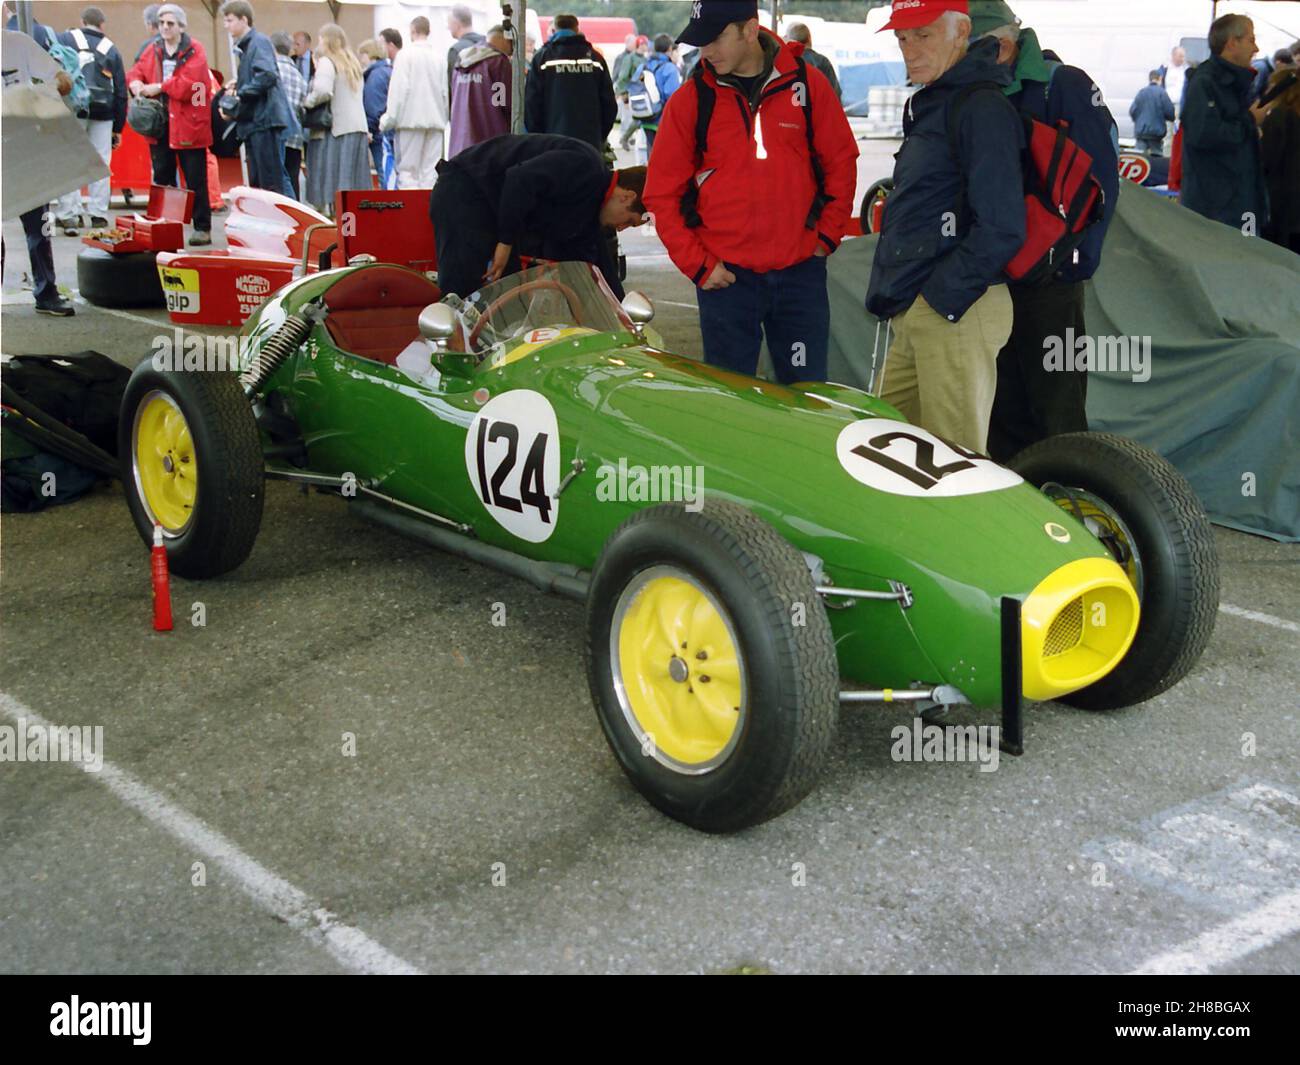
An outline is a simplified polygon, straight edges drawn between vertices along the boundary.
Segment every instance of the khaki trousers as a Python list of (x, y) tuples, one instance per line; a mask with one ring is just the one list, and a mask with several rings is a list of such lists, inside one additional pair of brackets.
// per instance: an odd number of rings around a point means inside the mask
[(991, 286), (957, 322), (951, 322), (931, 308), (921, 296), (891, 323), (896, 335), (887, 357), (880, 397), (898, 409), (910, 421), (947, 440), (987, 455), (987, 435), (997, 383), (997, 355), (1012, 333), (1013, 307), (1006, 284)]

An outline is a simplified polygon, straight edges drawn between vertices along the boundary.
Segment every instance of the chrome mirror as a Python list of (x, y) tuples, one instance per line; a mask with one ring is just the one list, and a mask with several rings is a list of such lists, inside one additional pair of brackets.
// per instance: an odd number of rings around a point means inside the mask
[(628, 317), (638, 326), (648, 324), (655, 317), (655, 309), (651, 300), (643, 293), (639, 291), (631, 291), (626, 294), (621, 305)]
[(441, 303), (433, 303), (426, 306), (419, 315), (418, 326), (421, 336), (428, 341), (437, 344), (443, 343), (453, 337), (459, 324), (455, 311), (450, 307)]

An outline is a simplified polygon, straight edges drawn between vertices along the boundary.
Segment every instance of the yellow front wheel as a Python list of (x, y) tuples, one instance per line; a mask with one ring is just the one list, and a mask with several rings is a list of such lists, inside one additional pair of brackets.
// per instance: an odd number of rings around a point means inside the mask
[(653, 505), (634, 514), (611, 536), (593, 572), (588, 601), (589, 676), (594, 700), (607, 741), (634, 785), (658, 808), (682, 822), (707, 831), (735, 831), (774, 817), (799, 802), (814, 786), (835, 734), (839, 702), (838, 666), (830, 626), (804, 557), (771, 526), (735, 503), (709, 500), (695, 513), (678, 504)]

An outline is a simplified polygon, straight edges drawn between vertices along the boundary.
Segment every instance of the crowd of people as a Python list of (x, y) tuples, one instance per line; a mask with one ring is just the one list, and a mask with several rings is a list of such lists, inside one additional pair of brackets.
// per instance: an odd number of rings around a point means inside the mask
[[(472, 12), (462, 4), (452, 7), (446, 23), (454, 43), (445, 55), (433, 48), (428, 18), (415, 17), (404, 32), (389, 27), (354, 47), (341, 27), (330, 22), (317, 29), (264, 33), (248, 0), (227, 0), (218, 11), (235, 48), (235, 75), (223, 79), (200, 41), (190, 33), (186, 8), (174, 3), (151, 4), (142, 11), (147, 38), (133, 58), (125, 58), (108, 36), (104, 12), (95, 6), (83, 9), (79, 25), (62, 32), (36, 21), (31, 37), (59, 62), (70, 49), (77, 89), (85, 80), (91, 99), (74, 111), (106, 165), (119, 145), (134, 103), (154, 100), (164, 112), (156, 121), (166, 132), (148, 137), (153, 183), (187, 187), (195, 192), (190, 246), (211, 244), (211, 214), (223, 210), (217, 158), (243, 152), (249, 184), (298, 199), (331, 214), (336, 192), (351, 188), (431, 188), (440, 158), (510, 129), (511, 41), (501, 25), (483, 35), (472, 31)], [(108, 225), (109, 179), (94, 182), (84, 200), (77, 190), (60, 197), (53, 212), (58, 230), (76, 236), (84, 219), (94, 229)], [(6, 6), (5, 23), (16, 31), (17, 17)]]
[[(430, 45), (428, 20), (415, 17), (405, 35), (388, 28), (353, 51), (340, 27), (264, 37), (246, 0), (229, 0), (220, 9), (241, 60), (211, 109), (203, 90), (212, 80), (201, 46), (186, 34), (184, 10), (166, 3), (155, 11), (156, 31), (124, 75), (125, 84), (87, 115), (97, 145), (120, 132), (126, 95), (167, 97), (171, 118), (166, 142), (154, 146), (154, 180), (174, 184), (178, 170), (197, 195), (193, 243), (207, 242), (207, 162), (217, 115), (224, 115), (244, 148), (251, 181), (327, 209), (336, 189), (371, 187), (371, 168), (400, 187), (430, 188), (441, 286), (462, 297), (519, 266), (521, 253), (593, 261), (621, 294), (606, 233), (652, 219), (672, 262), (696, 285), (704, 358), (713, 365), (753, 375), (765, 340), (779, 382), (826, 379), (829, 336), (826, 264), (847, 231), (854, 203), (858, 149), (828, 63), (812, 49), (807, 27), (789, 26), (785, 40), (759, 25), (756, 0), (716, 0), (692, 6), (689, 25), (678, 37), (628, 38), (610, 70), (573, 15), (556, 16), (549, 40), (531, 56), (524, 93), (526, 134), (509, 134), (512, 42), (499, 26), (477, 35), (466, 10), (453, 9), (447, 25), (454, 42), (445, 58)], [(1083, 286), (1099, 266), (1103, 241), (1118, 198), (1117, 126), (1091, 75), (1044, 48), (1004, 0), (895, 0), (890, 21), (914, 86), (864, 302), (886, 328), (878, 393), (914, 422), (963, 447), (1004, 460), (1046, 436), (1086, 429), (1086, 366), (1049, 366), (1043, 356), (1051, 337), (1086, 334)], [(1258, 67), (1251, 20), (1228, 14), (1209, 27), (1209, 60), (1193, 68), (1178, 47), (1133, 102), (1135, 133), (1148, 152), (1162, 150), (1170, 121), (1181, 124), (1184, 204), (1203, 215), (1300, 250), (1300, 90), (1292, 51)], [(1066, 134), (1087, 156), (1100, 210), (1035, 285), (1009, 283), (1007, 267), (1033, 237), (1027, 215), (1026, 135), (1035, 122)], [(614, 169), (610, 137), (617, 120), (625, 149), (637, 128), (645, 132), (645, 165)], [(83, 45), (96, 49), (103, 14), (83, 11)], [(695, 46), (684, 68), (680, 46)]]
[(1181, 203), (1203, 216), (1300, 252), (1300, 40), (1260, 60), (1251, 19), (1230, 13), (1214, 21), (1207, 36), (1209, 59), (1198, 65), (1189, 64), (1183, 47), (1174, 47), (1169, 63), (1150, 72), (1148, 85), (1137, 94), (1130, 108), (1138, 147), (1153, 156), (1162, 155), (1172, 134), (1181, 171)]

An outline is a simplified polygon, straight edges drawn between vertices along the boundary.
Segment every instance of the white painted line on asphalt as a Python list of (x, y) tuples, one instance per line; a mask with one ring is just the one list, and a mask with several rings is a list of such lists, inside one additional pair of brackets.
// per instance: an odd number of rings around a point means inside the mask
[(1170, 951), (1151, 958), (1132, 971), (1131, 975), (1194, 975), (1207, 974), (1216, 968), (1235, 962), (1300, 931), (1300, 889), (1281, 896), (1246, 914), (1209, 930)]
[(80, 305), (89, 307), (98, 312), (146, 324), (155, 328), (172, 328), (172, 324), (169, 319), (153, 319), (119, 309), (103, 307), (90, 303), (79, 295), (78, 290), (71, 290), (74, 302)]
[(647, 261), (660, 260), (669, 258), (668, 253), (664, 252), (658, 253), (642, 253), (625, 255), (624, 257), (628, 262)]
[(1293, 622), (1264, 613), (1235, 606), (1231, 604), (1221, 603), (1218, 610), (1229, 615), (1244, 618), (1292, 632), (1300, 633), (1300, 623)]
[(697, 309), (697, 304), (693, 303), (663, 299), (660, 299), (654, 302), (668, 305), (686, 308), (693, 310)]
[[(100, 771), (94, 773), (82, 763), (76, 763), (94, 780), (104, 785), (120, 800), (225, 871), (255, 903), (326, 950), (341, 966), (361, 974), (420, 975), (421, 971), (314, 902), (304, 892), (258, 863), (236, 844), (125, 771), (105, 760)], [(6, 693), (0, 692), (0, 716), (49, 729), (50, 725), (40, 715)]]
[(1181, 944), (1144, 961), (1132, 971), (1136, 974), (1204, 973), (1242, 959), (1300, 931), (1300, 819), (1300, 796), (1266, 783), (1258, 782), (1219, 791), (1163, 812), (1144, 822), (1137, 837), (1087, 843), (1083, 852), (1128, 879), (1166, 891), (1194, 905), (1217, 910), (1229, 916), (1219, 924)]

